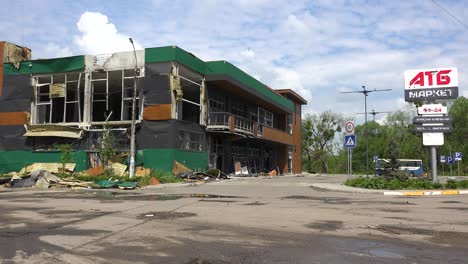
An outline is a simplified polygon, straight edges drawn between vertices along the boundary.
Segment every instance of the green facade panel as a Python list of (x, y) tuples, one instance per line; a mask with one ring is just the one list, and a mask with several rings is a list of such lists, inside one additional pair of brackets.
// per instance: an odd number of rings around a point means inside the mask
[[(43, 152), (21, 151), (0, 151), (0, 173), (17, 172), (21, 170), (25, 166), (40, 162), (48, 163), (60, 162), (61, 152)], [(87, 169), (87, 152), (80, 150), (72, 153), (73, 162), (76, 163), (75, 171), (82, 171)]]
[(18, 70), (10, 63), (4, 64), (4, 75), (27, 74), (42, 74), (55, 73), (77, 71), (81, 71), (85, 69), (85, 56), (79, 55), (81, 56), (76, 56), (60, 58), (35, 60), (25, 61), (21, 62)]
[(145, 63), (163, 62), (170, 61), (175, 61), (188, 67), (200, 73), (207, 75), (226, 75), (238, 81), (248, 87), (255, 90), (268, 100), (280, 105), (291, 111), (294, 111), (294, 103), (288, 99), (278, 94), (271, 90), (264, 84), (254, 78), (230, 63), (226, 61), (214, 61), (204, 62), (192, 54), (176, 46), (166, 46), (168, 47), (149, 48), (145, 49)]
[(145, 49), (145, 63), (164, 62), (171, 61), (175, 61), (188, 67), (204, 75), (206, 67), (205, 62), (201, 60), (192, 54), (176, 46), (165, 46), (167, 47), (149, 48)]
[(294, 103), (286, 98), (269, 89), (266, 85), (262, 83), (246, 73), (230, 63), (226, 61), (211, 61), (206, 63), (206, 75), (226, 75), (255, 90), (261, 94), (265, 97), (270, 101), (277, 103), (283, 106), (291, 111), (294, 111)]
[(202, 171), (208, 168), (208, 152), (199, 152), (187, 151), (175, 149), (144, 149), (143, 152), (144, 168), (151, 168), (155, 170), (161, 170), (165, 172), (171, 172), (173, 167), (173, 161), (175, 160), (180, 163), (194, 170), (198, 171)]

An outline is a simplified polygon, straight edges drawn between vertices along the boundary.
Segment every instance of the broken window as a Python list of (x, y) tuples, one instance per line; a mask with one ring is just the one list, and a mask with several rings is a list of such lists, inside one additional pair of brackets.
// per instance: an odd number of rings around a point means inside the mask
[(264, 125), (264, 126), (273, 127), (273, 113), (259, 107), (258, 110), (258, 123)]
[(234, 115), (242, 117), (246, 117), (246, 115), (245, 104), (244, 104), (241, 102), (233, 101), (232, 104), (231, 109), (231, 113)]
[(34, 83), (34, 102), (32, 124), (63, 123), (81, 122), (82, 118), (82, 114), (84, 94), (84, 76), (80, 73), (69, 73), (65, 74), (60, 74), (40, 76), (33, 77)]
[(186, 150), (199, 151), (203, 151), (203, 141), (204, 135), (200, 133), (193, 132), (182, 130), (180, 130), (179, 133), (178, 139), (178, 143), (179, 149)]
[(210, 112), (225, 112), (225, 101), (223, 96), (219, 96), (215, 95), (209, 99), (209, 106)]
[[(200, 123), (201, 103), (201, 93), (203, 88), (202, 83), (202, 76), (198, 73), (180, 65), (176, 67), (176, 72), (175, 77), (173, 80), (173, 84), (175, 95), (177, 102), (177, 108), (176, 110), (178, 119), (179, 119), (196, 123)], [(179, 93), (183, 94), (180, 97)]]
[[(92, 121), (120, 121), (131, 120), (133, 92), (134, 90), (134, 79), (135, 71), (132, 69), (130, 70), (101, 71), (91, 72), (91, 78), (92, 109), (91, 111)], [(138, 120), (140, 117), (140, 101), (137, 93), (136, 98), (135, 118)], [(138, 70), (136, 74), (137, 80), (141, 77), (141, 70)]]

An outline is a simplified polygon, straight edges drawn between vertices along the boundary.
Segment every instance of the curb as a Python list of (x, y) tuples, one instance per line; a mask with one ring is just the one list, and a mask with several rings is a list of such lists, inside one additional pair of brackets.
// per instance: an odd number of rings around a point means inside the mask
[(468, 190), (444, 190), (440, 191), (387, 191), (383, 193), (384, 195), (405, 196), (427, 196), (448, 195), (457, 195), (468, 194)]

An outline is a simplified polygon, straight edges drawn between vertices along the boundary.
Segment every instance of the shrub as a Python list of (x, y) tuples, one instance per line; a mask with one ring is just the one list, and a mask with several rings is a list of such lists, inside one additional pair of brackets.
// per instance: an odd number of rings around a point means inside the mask
[(378, 177), (369, 178), (359, 177), (360, 178), (350, 179), (345, 182), (345, 185), (355, 187), (371, 189), (388, 189), (392, 190), (405, 189), (413, 190), (422, 189), (468, 189), (468, 180), (458, 181), (449, 180), (445, 185), (438, 183), (434, 183), (429, 180), (420, 178), (400, 179), (397, 178), (389, 179)]

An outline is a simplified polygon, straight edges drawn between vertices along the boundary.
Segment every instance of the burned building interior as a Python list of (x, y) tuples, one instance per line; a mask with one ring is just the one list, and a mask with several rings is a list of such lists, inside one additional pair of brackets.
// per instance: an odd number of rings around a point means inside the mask
[(171, 172), (174, 160), (194, 170), (204, 170), (212, 166), (226, 173), (236, 172), (236, 165), (247, 167), (251, 174), (269, 171), (275, 169), (282, 173), (301, 173), (301, 105), (308, 103), (291, 89), (274, 90), (244, 72), (227, 61), (203, 61), (192, 54), (175, 46), (152, 48), (130, 52), (121, 52), (105, 55), (88, 55), (49, 59), (31, 60), (31, 50), (6, 42), (0, 42), (0, 55), (2, 68), (0, 76), (0, 163), (2, 172), (17, 171), (27, 163), (57, 161), (60, 155), (54, 145), (65, 143), (73, 145), (76, 170), (84, 170), (100, 163), (99, 154), (96, 147), (102, 139), (104, 130), (112, 132), (114, 147), (124, 157), (129, 151), (133, 92), (135, 83), (137, 89), (135, 115), (137, 124), (136, 135), (137, 163), (145, 167)]

